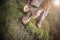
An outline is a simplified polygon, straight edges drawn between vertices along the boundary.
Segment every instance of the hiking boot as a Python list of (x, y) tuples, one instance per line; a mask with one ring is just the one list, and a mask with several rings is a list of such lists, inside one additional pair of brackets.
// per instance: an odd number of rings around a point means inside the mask
[(38, 21), (36, 24), (37, 27), (40, 28), (41, 28), (41, 24), (43, 23)]
[(22, 22), (24, 25), (28, 23), (29, 22), (31, 18), (31, 14), (30, 13), (25, 15), (22, 17)]

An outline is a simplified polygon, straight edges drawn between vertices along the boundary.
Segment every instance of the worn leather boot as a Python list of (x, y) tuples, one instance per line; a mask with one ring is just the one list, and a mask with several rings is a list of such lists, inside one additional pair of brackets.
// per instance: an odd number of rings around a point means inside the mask
[(31, 14), (26, 14), (28, 15), (24, 15), (22, 18), (22, 22), (24, 25), (28, 23), (29, 22), (31, 18)]

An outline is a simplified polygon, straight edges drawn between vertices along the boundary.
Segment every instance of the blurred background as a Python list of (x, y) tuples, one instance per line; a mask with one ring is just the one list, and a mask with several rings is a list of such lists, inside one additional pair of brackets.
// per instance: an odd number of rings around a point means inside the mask
[[(24, 26), (24, 25), (22, 25), (22, 23), (21, 23), (21, 19), (24, 14), (24, 12), (23, 12), (23, 8), (26, 2), (26, 0), (0, 0), (0, 40), (60, 40), (60, 6), (59, 5), (60, 5), (60, 3), (59, 3), (60, 1), (58, 1), (56, 2), (56, 1), (52, 1), (52, 6), (50, 11), (45, 20), (43, 21), (42, 26), (41, 28), (38, 28), (35, 25), (36, 20), (32, 20), (28, 24)], [(53, 2), (55, 2), (53, 3)], [(54, 3), (56, 3), (54, 4)], [(56, 4), (56, 5), (55, 5)], [(59, 5), (58, 4), (59, 4)]]

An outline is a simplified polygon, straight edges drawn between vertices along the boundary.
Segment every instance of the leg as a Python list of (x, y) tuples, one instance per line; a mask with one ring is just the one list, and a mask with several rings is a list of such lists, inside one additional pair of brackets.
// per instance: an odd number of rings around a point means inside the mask
[(47, 15), (49, 11), (49, 9), (45, 10), (44, 9), (44, 13), (43, 11), (42, 16), (40, 16), (40, 18), (36, 25), (38, 25), (36, 26), (40, 28), (42, 23)]

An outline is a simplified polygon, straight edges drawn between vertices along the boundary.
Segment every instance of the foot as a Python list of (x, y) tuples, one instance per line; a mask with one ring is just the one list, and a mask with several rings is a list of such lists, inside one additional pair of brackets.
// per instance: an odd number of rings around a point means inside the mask
[(25, 16), (23, 16), (22, 21), (22, 22), (24, 25), (28, 23), (30, 21), (31, 17)]
[(36, 26), (39, 28), (41, 28), (41, 23), (37, 23)]

